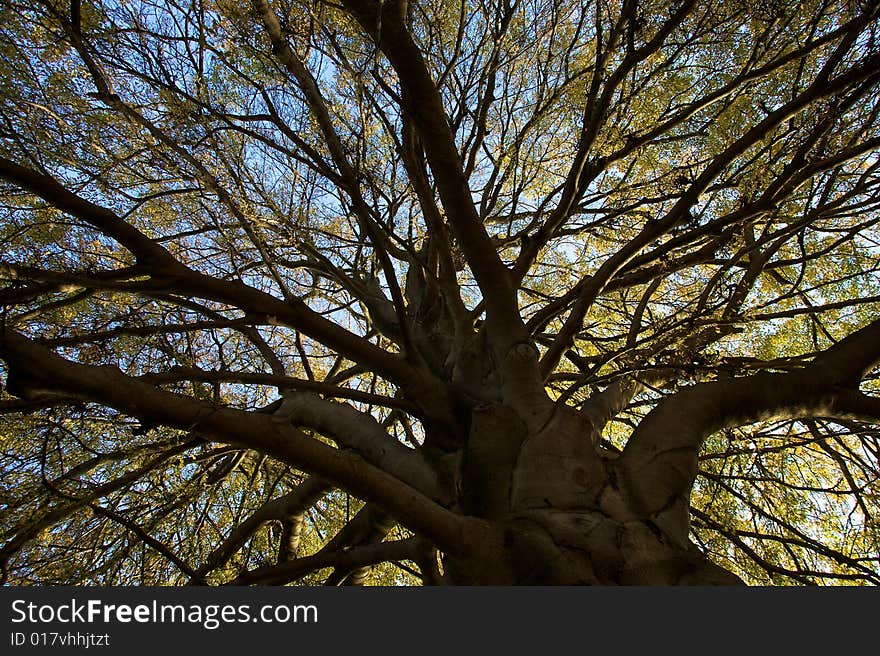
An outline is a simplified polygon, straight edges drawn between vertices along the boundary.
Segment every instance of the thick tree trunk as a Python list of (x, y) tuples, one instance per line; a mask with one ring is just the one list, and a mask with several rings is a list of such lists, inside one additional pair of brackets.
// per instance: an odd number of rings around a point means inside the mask
[(695, 585), (743, 585), (738, 577), (713, 563), (694, 548), (679, 548), (648, 523), (637, 522), (617, 523), (599, 511), (578, 513), (570, 512), (548, 511), (542, 516), (514, 518), (503, 524), (503, 549), (487, 549), (485, 557), (463, 560), (448, 558), (444, 563), (449, 583), (457, 585)]
[(480, 407), (474, 412), (463, 471), (462, 506), (468, 514), (484, 518), (497, 529), (499, 540), (487, 542), (477, 556), (446, 559), (445, 568), (450, 582), (461, 585), (714, 585), (742, 584), (739, 578), (711, 562), (688, 541), (687, 500), (678, 498), (662, 510), (645, 516), (617, 485), (614, 457), (599, 452), (594, 445), (595, 430), (583, 414), (565, 405), (554, 406), (551, 417), (537, 431), (529, 429), (516, 410), (500, 404)]

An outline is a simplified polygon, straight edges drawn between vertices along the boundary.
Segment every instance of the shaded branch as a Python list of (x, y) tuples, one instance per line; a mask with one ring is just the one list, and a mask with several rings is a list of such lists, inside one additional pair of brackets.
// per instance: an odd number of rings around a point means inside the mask
[(53, 392), (76, 390), (79, 397), (112, 407), (154, 424), (196, 431), (215, 441), (242, 445), (265, 453), (283, 462), (315, 474), (363, 499), (374, 502), (415, 532), (422, 533), (446, 551), (459, 552), (477, 548), (482, 540), (494, 535), (484, 523), (476, 519), (460, 517), (438, 505), (416, 490), (352, 453), (332, 448), (308, 436), (284, 422), (266, 415), (225, 408), (160, 390), (124, 375), (117, 367), (76, 364), (62, 358), (15, 333), (6, 330), (0, 341), (0, 356), (6, 361), (10, 371), (8, 386), (11, 393), (27, 397), (44, 391)]
[(782, 374), (756, 374), (746, 377), (694, 385), (660, 402), (639, 425), (628, 442), (616, 466), (619, 477), (636, 508), (646, 517), (661, 513), (688, 495), (697, 473), (698, 451), (704, 439), (714, 431), (773, 418), (821, 416), (855, 418), (880, 424), (880, 399), (862, 394), (857, 389), (860, 377), (880, 361), (880, 320), (876, 320), (818, 356), (811, 364), (800, 370)]

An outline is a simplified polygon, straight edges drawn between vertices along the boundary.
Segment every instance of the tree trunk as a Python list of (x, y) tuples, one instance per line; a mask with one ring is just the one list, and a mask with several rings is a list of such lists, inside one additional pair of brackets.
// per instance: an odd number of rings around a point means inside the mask
[(467, 514), (483, 518), (498, 531), (498, 541), (488, 541), (473, 557), (447, 557), (444, 568), (451, 583), (459, 585), (719, 585), (742, 584), (742, 580), (705, 558), (688, 540), (687, 500), (681, 499), (650, 515), (643, 514), (616, 482), (615, 457), (594, 447), (596, 432), (583, 414), (565, 405), (554, 406), (550, 419), (536, 431), (530, 430), (517, 411), (503, 404), (479, 406), (473, 413), (463, 472), (461, 505)]

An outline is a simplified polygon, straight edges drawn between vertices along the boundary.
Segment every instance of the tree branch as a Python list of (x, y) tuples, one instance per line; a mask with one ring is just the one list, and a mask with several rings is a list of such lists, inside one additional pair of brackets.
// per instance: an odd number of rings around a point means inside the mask
[(116, 366), (89, 366), (68, 361), (16, 333), (6, 330), (0, 340), (0, 354), (11, 370), (7, 382), (10, 393), (27, 397), (42, 393), (74, 390), (81, 398), (100, 403), (155, 424), (196, 431), (215, 441), (246, 446), (262, 452), (290, 465), (315, 474), (365, 500), (374, 502), (412, 531), (422, 533), (446, 551), (459, 552), (482, 547), (481, 542), (494, 535), (487, 524), (475, 519), (461, 517), (442, 507), (411, 487), (352, 453), (330, 447), (308, 436), (284, 422), (266, 415), (220, 407), (155, 388), (125, 375)]
[(372, 0), (345, 0), (344, 5), (387, 56), (398, 75), (403, 91), (403, 108), (412, 119), (421, 139), (447, 218), (481, 290), (493, 341), (502, 356), (515, 343), (524, 339), (526, 335), (508, 269), (503, 263), (477, 213), (464, 174), (463, 164), (448, 123), (441, 97), (420, 50), (415, 44), (405, 25), (405, 3), (395, 0), (379, 3)]
[(830, 348), (803, 369), (785, 374), (757, 374), (747, 377), (694, 385), (659, 403), (637, 427), (616, 464), (619, 479), (635, 506), (645, 517), (661, 513), (678, 499), (686, 499), (696, 477), (698, 452), (705, 438), (716, 430), (774, 418), (822, 416), (856, 418), (880, 424), (880, 399), (857, 392), (858, 379), (880, 361), (880, 318)]
[(276, 565), (272, 565), (245, 572), (232, 581), (229, 585), (280, 585), (291, 581), (317, 570), (329, 567), (344, 569), (354, 569), (389, 561), (413, 559), (418, 555), (419, 543), (417, 538), (388, 542), (383, 542), (304, 557)]

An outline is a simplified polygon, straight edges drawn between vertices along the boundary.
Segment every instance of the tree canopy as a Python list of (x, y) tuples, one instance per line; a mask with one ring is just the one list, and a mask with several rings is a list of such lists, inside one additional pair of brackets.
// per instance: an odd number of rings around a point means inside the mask
[(14, 584), (250, 584), (633, 583), (880, 584), (880, 177), (880, 3), (874, 0), (739, 1), (647, 0), (4, 0), (0, 25), (0, 374), (0, 559), (3, 581)]

